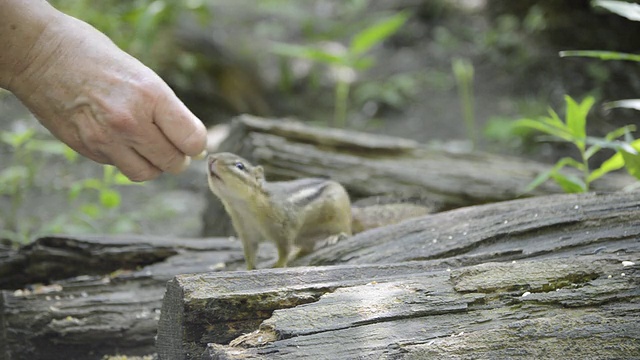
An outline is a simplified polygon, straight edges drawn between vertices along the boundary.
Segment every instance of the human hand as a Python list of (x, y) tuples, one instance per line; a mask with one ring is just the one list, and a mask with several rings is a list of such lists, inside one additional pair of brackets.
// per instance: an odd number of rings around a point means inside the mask
[(206, 130), (203, 124), (192, 114), (158, 75), (134, 58), (122, 51), (104, 35), (89, 25), (59, 12), (52, 8), (52, 12), (46, 26), (31, 49), (20, 70), (11, 79), (7, 87), (19, 98), (54, 135), (81, 154), (100, 163), (116, 165), (124, 175), (134, 181), (141, 181), (153, 179), (163, 172), (177, 173), (185, 169), (191, 157), (200, 154), (206, 147)]

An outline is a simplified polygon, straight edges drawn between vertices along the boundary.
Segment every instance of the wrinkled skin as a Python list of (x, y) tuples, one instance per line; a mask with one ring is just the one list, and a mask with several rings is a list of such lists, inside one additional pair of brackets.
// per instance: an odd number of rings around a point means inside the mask
[(88, 24), (59, 12), (42, 0), (0, 0), (0, 75), (0, 86), (13, 92), (52, 134), (81, 154), (99, 163), (116, 165), (130, 180), (141, 181), (153, 179), (163, 172), (177, 173), (185, 169), (191, 157), (200, 154), (206, 146), (206, 128), (184, 105), (158, 75), (134, 58), (119, 49), (111, 40)]

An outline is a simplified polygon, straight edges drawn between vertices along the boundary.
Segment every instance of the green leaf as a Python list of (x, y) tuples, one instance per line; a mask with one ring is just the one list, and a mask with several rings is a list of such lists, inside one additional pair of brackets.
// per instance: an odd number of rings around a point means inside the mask
[(370, 67), (374, 65), (375, 61), (372, 57), (363, 57), (356, 59), (358, 60), (353, 61), (352, 66), (357, 70), (366, 70), (370, 68)]
[(530, 192), (539, 186), (550, 178), (554, 169), (549, 170), (541, 173), (530, 183), (527, 186), (523, 191), (523, 193), (527, 193)]
[(75, 163), (79, 156), (77, 152), (71, 148), (67, 146), (65, 146), (63, 153), (64, 156), (69, 163)]
[(586, 97), (580, 104), (576, 103), (574, 99), (567, 95), (565, 95), (565, 99), (567, 107), (566, 121), (567, 127), (575, 139), (576, 140), (582, 140), (582, 149), (584, 146), (584, 140), (586, 137), (586, 121), (588, 113), (596, 100), (592, 97)]
[(552, 108), (548, 108), (549, 117), (546, 118), (548, 123), (551, 124), (560, 129), (565, 129), (566, 125), (564, 121), (560, 119), (558, 115)]
[(8, 144), (14, 148), (18, 148), (24, 144), (28, 141), (32, 139), (35, 134), (35, 130), (31, 129), (28, 129), (21, 132), (7, 132), (7, 131), (0, 133), (0, 140)]
[(96, 218), (101, 214), (101, 210), (100, 209), (97, 205), (93, 204), (83, 204), (80, 208), (81, 212), (90, 217), (91, 218)]
[(560, 57), (573, 57), (571, 56), (586, 57), (597, 58), (603, 60), (619, 60), (640, 62), (640, 55), (636, 54), (623, 53), (617, 52), (608, 51), (586, 50), (575, 50), (570, 51), (560, 51)]
[(618, 15), (625, 17), (630, 20), (636, 21), (640, 21), (640, 5), (626, 2), (624, 1), (600, 0), (595, 0), (593, 5), (602, 7)]
[(404, 12), (400, 12), (400, 13), (380, 21), (356, 34), (351, 41), (349, 52), (352, 56), (358, 56), (366, 52), (376, 45), (395, 33), (405, 23), (408, 18), (408, 13)]
[(566, 141), (572, 142), (573, 138), (564, 124), (559, 125), (552, 119), (547, 117), (543, 117), (538, 120), (528, 119), (522, 119), (515, 121), (514, 126), (527, 128), (534, 129), (559, 138)]
[(37, 151), (48, 154), (63, 155), (66, 147), (62, 142), (55, 140), (45, 140), (33, 139), (26, 144), (25, 143), (25, 148), (33, 151)]
[(119, 206), (121, 202), (121, 198), (120, 194), (116, 191), (112, 189), (103, 189), (100, 193), (100, 201), (103, 206), (110, 209), (115, 208)]
[(18, 165), (14, 165), (8, 167), (4, 169), (0, 172), (0, 194), (7, 194), (12, 195), (18, 191), (20, 185), (27, 181), (29, 177), (29, 170), (26, 166)]
[(536, 120), (530, 119), (520, 119), (515, 121), (513, 125), (516, 127), (523, 127), (537, 130), (551, 135), (555, 135), (557, 133), (556, 129), (552, 126), (544, 122)]
[[(616, 151), (625, 150), (633, 154), (637, 151), (631, 145), (633, 139), (630, 134), (637, 129), (635, 125), (627, 125), (614, 130), (605, 135), (604, 139), (587, 136), (586, 143), (591, 145), (585, 153), (585, 157), (588, 159), (603, 148), (612, 149)], [(623, 135), (627, 140), (623, 141), (615, 140)]]
[(627, 99), (623, 100), (619, 100), (605, 103), (604, 105), (605, 109), (622, 108), (627, 108), (631, 109), (640, 110), (640, 99)]
[(639, 178), (636, 176), (640, 171), (640, 167), (638, 164), (638, 151), (640, 151), (640, 138), (634, 141), (626, 144), (629, 147), (634, 151), (629, 152), (617, 147), (618, 152), (610, 158), (602, 163), (600, 167), (592, 172), (587, 179), (589, 183), (601, 177), (607, 173), (613, 171), (626, 167), (628, 172), (634, 177)]
[(90, 179), (86, 179), (81, 182), (83, 188), (99, 190), (103, 187), (103, 184), (101, 180), (94, 178), (88, 178)]
[(77, 182), (72, 184), (69, 190), (68, 194), (68, 198), (71, 202), (72, 201), (78, 198), (84, 187), (82, 183), (81, 182)]
[(620, 137), (630, 133), (636, 130), (636, 126), (634, 125), (627, 125), (614, 130), (610, 132), (605, 135), (605, 139), (609, 141), (612, 141)]
[(142, 11), (139, 17), (135, 23), (136, 27), (136, 32), (139, 37), (144, 38), (149, 38), (149, 34), (157, 29), (158, 25), (163, 19), (166, 14), (167, 9), (167, 5), (165, 1), (154, 1), (149, 4), (141, 8)]
[(604, 175), (608, 173), (613, 171), (618, 170), (624, 167), (625, 163), (621, 153), (617, 153), (607, 160), (603, 162), (599, 168), (592, 171), (587, 178), (587, 182), (590, 183), (598, 179)]
[(640, 154), (637, 152), (640, 151), (640, 139), (638, 139), (629, 144), (635, 150), (635, 153), (622, 150), (619, 152), (624, 160), (624, 165), (629, 174), (640, 180)]
[[(570, 157), (566, 157), (561, 159), (555, 164), (553, 168), (540, 174), (529, 184), (527, 186), (524, 191), (526, 193), (531, 191), (543, 183), (550, 178), (552, 178), (562, 187), (565, 192), (575, 192), (575, 184), (579, 185), (586, 189), (586, 186), (583, 181), (571, 175), (564, 175), (559, 171), (566, 166), (570, 166), (582, 171), (585, 165)], [(580, 192), (584, 192), (584, 190), (579, 191)]]
[(575, 176), (562, 174), (563, 173), (555, 172), (551, 176), (562, 188), (566, 193), (579, 193), (586, 192), (586, 186), (584, 182)]
[(276, 54), (284, 56), (300, 58), (327, 64), (336, 64), (347, 65), (346, 56), (342, 56), (330, 53), (316, 47), (295, 45), (282, 43), (273, 43), (271, 49), (271, 51)]
[(460, 83), (465, 82), (469, 82), (473, 81), (474, 75), (474, 69), (473, 65), (469, 60), (461, 58), (457, 58), (452, 61), (452, 68), (454, 75), (456, 79)]
[(630, 143), (622, 141), (610, 141), (606, 139), (599, 138), (587, 137), (586, 143), (592, 145), (589, 149), (585, 154), (590, 155), (586, 158), (589, 158), (592, 154), (591, 149), (595, 148), (598, 149), (604, 148), (611, 149), (618, 151), (626, 151), (632, 154), (636, 154), (637, 151)]
[(117, 171), (115, 167), (110, 165), (103, 165), (103, 183), (107, 185), (112, 183), (114, 176), (114, 175)]
[(557, 162), (554, 168), (557, 171), (566, 166), (570, 166), (582, 171), (584, 170), (584, 164), (575, 160), (575, 159), (568, 157), (564, 157)]
[(624, 159), (625, 167), (630, 175), (634, 176), (635, 178), (640, 180), (640, 154), (632, 154), (625, 151), (620, 152)]

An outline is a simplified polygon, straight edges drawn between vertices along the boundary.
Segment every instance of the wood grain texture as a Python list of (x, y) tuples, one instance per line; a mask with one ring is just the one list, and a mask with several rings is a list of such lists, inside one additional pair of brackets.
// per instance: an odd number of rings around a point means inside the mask
[[(288, 277), (286, 285), (247, 273), (235, 276), (236, 286), (229, 286), (229, 278), (198, 277), (176, 277), (174, 285), (184, 291), (184, 322), (196, 319), (208, 328), (224, 332), (200, 336), (191, 328), (183, 333), (192, 341), (157, 348), (160, 358), (213, 359), (278, 358), (291, 359), (386, 358), (413, 358), (420, 356), (472, 357), (495, 358), (512, 357), (531, 358), (551, 354), (551, 358), (582, 358), (586, 357), (631, 358), (640, 351), (639, 311), (638, 267), (623, 267), (621, 258), (613, 255), (579, 256), (569, 267), (565, 259), (552, 259), (501, 264), (492, 263), (450, 270), (431, 270), (429, 263), (417, 262), (395, 266), (342, 266), (276, 270), (271, 278)], [(224, 335), (240, 331), (245, 324), (242, 319), (251, 319), (260, 325), (227, 344)], [(161, 320), (158, 342), (164, 342), (163, 324)], [(232, 319), (228, 319), (230, 306), (238, 308)], [(262, 285), (254, 289), (241, 288), (258, 282)], [(187, 285), (193, 282), (202, 284), (197, 290)], [(207, 347), (197, 346), (201, 340), (208, 342)], [(350, 275), (354, 273), (365, 274), (364, 278)], [(175, 295), (167, 292), (167, 299)]]
[[(12, 252), (12, 256), (3, 257), (2, 274), (3, 286), (12, 290), (3, 290), (0, 296), (0, 359), (101, 359), (107, 354), (144, 355), (154, 353), (159, 313), (167, 281), (177, 274), (218, 271), (245, 267), (240, 243), (221, 238), (201, 239), (183, 239), (141, 236), (58, 236), (42, 238), (20, 250), (4, 249)], [(40, 281), (46, 281), (48, 285), (29, 285)]]
[(603, 194), (558, 195), (477, 206), (431, 215), (383, 228), (370, 230), (298, 260), (297, 265), (330, 264), (334, 265), (248, 272), (182, 275), (169, 282), (159, 325), (158, 354), (161, 359), (255, 359), (275, 357), (289, 359), (457, 357), (473, 359), (481, 348), (481, 358), (532, 358), (548, 356), (552, 358), (631, 358), (640, 353), (640, 286), (640, 192)]
[(458, 209), (409, 220), (399, 224), (364, 232), (328, 248), (319, 249), (308, 257), (299, 260), (292, 265), (372, 264), (424, 260), (435, 260), (445, 266), (457, 266), (478, 264), (483, 262), (568, 256), (575, 254), (613, 253), (624, 250), (631, 246), (635, 250), (640, 244), (637, 240), (640, 236), (640, 191), (603, 194), (557, 195), (510, 201)]

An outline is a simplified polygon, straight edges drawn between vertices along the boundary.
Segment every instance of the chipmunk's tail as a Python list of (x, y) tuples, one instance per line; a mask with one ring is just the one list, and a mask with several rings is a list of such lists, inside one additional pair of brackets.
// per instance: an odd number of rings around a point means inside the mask
[(352, 230), (354, 234), (367, 230), (384, 226), (395, 224), (405, 220), (433, 213), (434, 209), (421, 205), (409, 203), (393, 203), (389, 204), (379, 204), (360, 207), (352, 207), (351, 211), (352, 215)]

